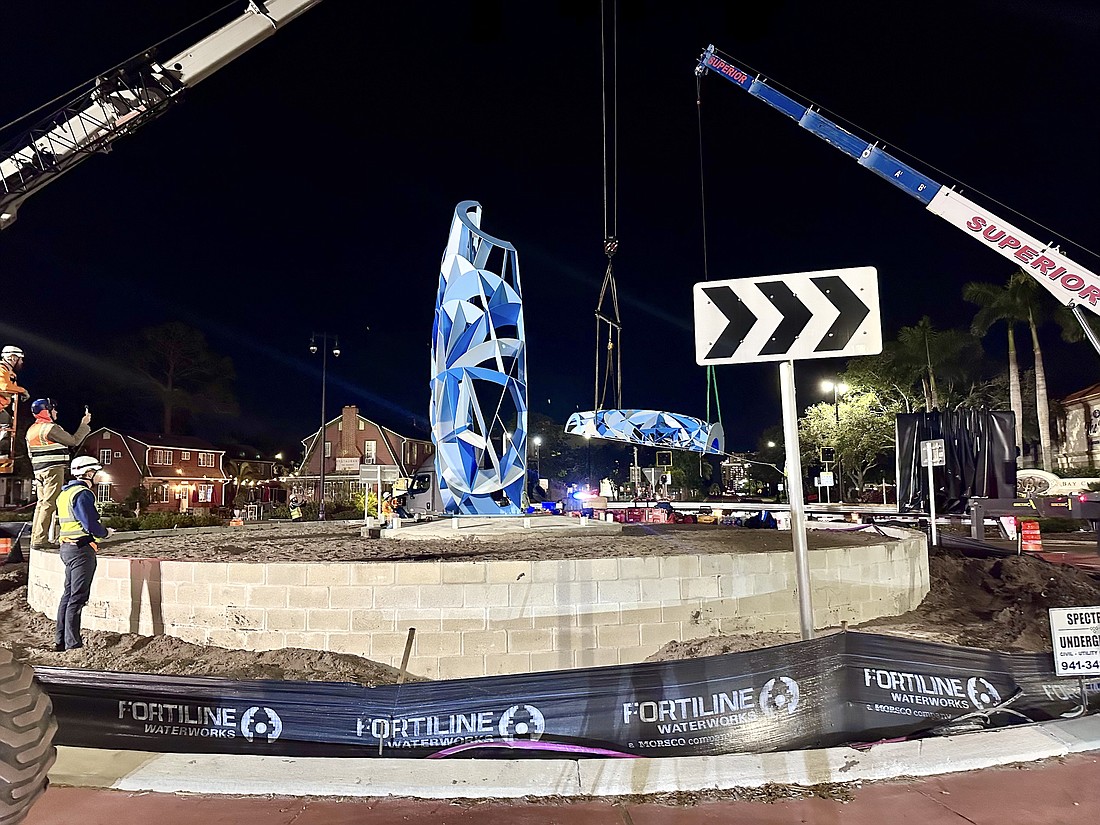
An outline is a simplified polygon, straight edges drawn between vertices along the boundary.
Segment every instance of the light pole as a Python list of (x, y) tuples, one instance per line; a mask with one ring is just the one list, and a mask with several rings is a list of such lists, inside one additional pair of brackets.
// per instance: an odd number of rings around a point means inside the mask
[(591, 487), (591, 434), (585, 434), (584, 438), (586, 442), (587, 463), (586, 482), (586, 486), (590, 491)]
[(536, 436), (531, 440), (535, 449), (536, 473), (539, 483), (541, 483), (540, 454), (540, 449), (542, 441), (541, 436)]
[(325, 450), (326, 404), (327, 374), (327, 356), (329, 349), (328, 342), (332, 338), (332, 355), (339, 358), (340, 352), (337, 336), (323, 332), (311, 334), (310, 354), (317, 354), (319, 348), (317, 342), (320, 338), (320, 348), (322, 355), (321, 410), (321, 419), (317, 447), (319, 451), (320, 464), (318, 506), (318, 521), (325, 520), (324, 486), (326, 457)]
[(821, 389), (825, 392), (832, 391), (836, 429), (834, 448), (836, 452), (836, 473), (838, 485), (838, 503), (843, 501), (844, 494), (842, 477), (841, 456), (839, 447), (840, 431), (839, 397), (849, 391), (849, 386), (845, 383), (826, 380), (821, 383)]

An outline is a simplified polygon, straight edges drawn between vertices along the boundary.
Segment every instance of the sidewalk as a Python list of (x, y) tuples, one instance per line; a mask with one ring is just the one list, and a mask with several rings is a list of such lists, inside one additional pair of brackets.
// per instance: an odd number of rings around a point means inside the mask
[(816, 798), (763, 802), (719, 800), (684, 805), (671, 798), (662, 803), (621, 800), (484, 801), (462, 802), (392, 798), (325, 799), (305, 797), (235, 797), (145, 793), (53, 787), (34, 805), (24, 825), (126, 825), (134, 823), (223, 825), (260, 822), (270, 825), (341, 825), (355, 823), (431, 823), (438, 825), (727, 825), (731, 823), (841, 823), (875, 825), (1004, 825), (1010, 823), (1093, 825), (1100, 810), (1100, 758), (1092, 752), (1015, 767), (1003, 767), (917, 780), (885, 781), (850, 788), (850, 801)]
[[(272, 825), (373, 821), (491, 824), (500, 823), (685, 823), (729, 822), (737, 814), (756, 822), (825, 821), (912, 823), (1094, 822), (1100, 806), (1100, 783), (1095, 781), (1100, 760), (1100, 715), (950, 737), (881, 744), (863, 752), (848, 748), (687, 758), (614, 760), (461, 760), (339, 759), (151, 753), (60, 748), (49, 789), (25, 822), (71, 824), (77, 811), (81, 825), (156, 821), (157, 825), (263, 821)], [(806, 795), (811, 787), (825, 798), (783, 798)]]

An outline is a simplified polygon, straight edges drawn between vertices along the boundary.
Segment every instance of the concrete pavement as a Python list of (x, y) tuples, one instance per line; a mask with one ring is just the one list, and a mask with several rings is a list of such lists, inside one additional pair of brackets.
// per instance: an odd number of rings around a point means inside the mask
[[(738, 813), (757, 822), (830, 821), (911, 823), (956, 822), (1094, 822), (1100, 807), (1100, 785), (1095, 780), (1100, 751), (1100, 717), (1095, 716), (951, 737), (881, 744), (864, 751), (849, 748), (672, 759), (596, 760), (451, 760), (333, 759), (164, 754), (61, 748), (48, 791), (26, 820), (31, 824), (71, 823), (78, 810), (81, 825), (156, 820), (159, 825), (201, 821), (206, 825), (223, 822), (316, 823), (433, 821), (493, 825), (497, 823), (690, 823), (727, 822)], [(829, 787), (828, 798), (792, 799), (768, 805), (742, 800), (781, 797), (775, 786)]]
[(833, 797), (810, 796), (766, 802), (705, 796), (694, 799), (673, 796), (646, 801), (631, 799), (446, 801), (400, 798), (230, 797), (148, 793), (76, 788), (51, 787), (32, 809), (24, 825), (120, 825), (135, 823), (223, 825), (258, 822), (268, 825), (341, 825), (355, 823), (431, 823), (438, 825), (721, 825), (752, 823), (783, 825), (801, 822), (858, 825), (1005, 825), (1009, 823), (1093, 825), (1100, 810), (1099, 758), (1093, 752), (1013, 767), (1002, 767), (930, 778), (889, 781), (849, 786)]

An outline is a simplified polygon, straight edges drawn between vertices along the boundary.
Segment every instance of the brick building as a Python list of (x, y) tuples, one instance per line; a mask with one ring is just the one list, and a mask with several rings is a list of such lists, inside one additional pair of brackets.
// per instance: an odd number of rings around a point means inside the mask
[[(430, 440), (406, 437), (360, 415), (357, 406), (344, 406), (341, 415), (326, 423), (324, 435), (325, 497), (327, 501), (348, 500), (362, 488), (359, 479), (359, 468), (363, 465), (379, 465), (396, 467), (402, 476), (409, 476), (426, 460), (434, 454), (434, 446)], [(317, 432), (302, 440), (305, 451), (303, 460), (298, 472), (287, 481), (290, 492), (305, 500), (315, 500), (320, 479), (321, 453)]]
[(289, 472), (280, 457), (265, 457), (257, 448), (245, 445), (227, 447), (223, 461), (227, 482), (225, 486), (224, 504), (228, 507), (239, 506), (254, 503), (284, 503), (287, 497), (285, 489), (280, 479)]
[(1054, 432), (1052, 452), (1055, 463), (1059, 469), (1066, 470), (1073, 468), (1100, 468), (1100, 384), (1096, 384), (1071, 394), (1061, 400), (1061, 407), (1064, 412), (1064, 419), (1051, 418)]
[(140, 486), (147, 488), (149, 501), (145, 511), (203, 510), (224, 505), (227, 476), (223, 467), (224, 451), (200, 439), (184, 436), (137, 433), (127, 434), (108, 428), (100, 428), (91, 433), (80, 448), (80, 453), (97, 457), (105, 470), (97, 479), (96, 501), (123, 503), (133, 488)]

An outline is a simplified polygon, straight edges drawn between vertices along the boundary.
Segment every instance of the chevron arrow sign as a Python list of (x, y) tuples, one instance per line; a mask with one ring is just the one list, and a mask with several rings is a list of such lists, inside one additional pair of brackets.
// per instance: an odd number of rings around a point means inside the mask
[(697, 283), (693, 289), (697, 364), (704, 365), (766, 362), (878, 354), (882, 351), (882, 341), (877, 272), (873, 266)]

